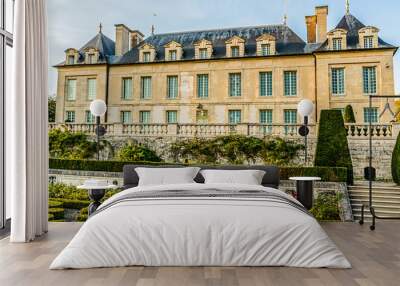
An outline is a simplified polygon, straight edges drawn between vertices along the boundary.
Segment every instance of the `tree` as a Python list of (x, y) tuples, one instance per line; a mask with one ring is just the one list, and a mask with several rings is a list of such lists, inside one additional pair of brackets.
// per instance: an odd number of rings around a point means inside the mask
[(319, 126), (318, 139), (315, 158), (315, 166), (330, 167), (346, 167), (348, 170), (348, 175), (347, 180), (348, 184), (353, 184), (353, 169), (352, 162), (347, 140), (347, 135), (341, 111), (337, 110), (321, 110)]
[(344, 112), (344, 122), (347, 123), (356, 123), (354, 112), (352, 107), (350, 104), (346, 106)]
[(396, 142), (392, 155), (391, 168), (393, 181), (397, 184), (400, 185), (400, 132), (399, 134), (396, 141)]
[(55, 122), (56, 106), (56, 101), (54, 97), (48, 97), (48, 122)]

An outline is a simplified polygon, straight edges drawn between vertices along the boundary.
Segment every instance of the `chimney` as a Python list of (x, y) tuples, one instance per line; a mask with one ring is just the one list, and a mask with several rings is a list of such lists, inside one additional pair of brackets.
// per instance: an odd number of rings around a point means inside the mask
[(136, 30), (132, 31), (130, 31), (130, 48), (132, 48), (136, 47), (139, 43), (143, 41), (144, 36), (140, 31)]
[(128, 52), (129, 48), (129, 37), (130, 31), (128, 27), (123, 24), (116, 24), (115, 26), (116, 30), (115, 43), (115, 54), (116, 56), (120, 56)]
[(325, 41), (327, 37), (327, 22), (328, 10), (328, 6), (318, 6), (315, 8), (315, 12), (317, 20), (317, 42), (320, 43)]
[(310, 43), (316, 43), (316, 32), (317, 18), (314, 14), (313, 16), (306, 16), (305, 19), (306, 24), (307, 28), (307, 42)]

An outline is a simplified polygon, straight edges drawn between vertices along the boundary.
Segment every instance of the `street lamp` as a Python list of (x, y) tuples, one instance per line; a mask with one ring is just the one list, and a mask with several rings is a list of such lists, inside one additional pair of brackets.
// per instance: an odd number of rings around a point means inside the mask
[(100, 148), (99, 146), (100, 136), (103, 136), (106, 132), (105, 128), (101, 126), (100, 125), (100, 117), (104, 115), (107, 109), (106, 103), (102, 100), (101, 99), (97, 99), (93, 101), (92, 101), (90, 105), (90, 110), (92, 115), (96, 117), (96, 127), (95, 132), (97, 136), (97, 160), (99, 160), (99, 152)]
[(304, 119), (304, 123), (299, 129), (299, 134), (304, 137), (305, 147), (305, 164), (307, 164), (307, 135), (309, 134), (309, 130), (307, 126), (308, 124), (308, 116), (312, 113), (314, 109), (314, 105), (312, 101), (307, 99), (302, 99), (299, 103), (297, 108), (299, 113)]

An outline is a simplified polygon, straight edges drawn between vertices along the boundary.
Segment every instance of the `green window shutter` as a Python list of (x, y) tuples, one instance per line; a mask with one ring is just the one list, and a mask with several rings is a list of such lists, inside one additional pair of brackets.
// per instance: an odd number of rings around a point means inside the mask
[(125, 124), (129, 124), (133, 122), (132, 121), (131, 111), (121, 111), (121, 123)]
[(89, 111), (85, 111), (85, 115), (86, 123), (91, 124), (95, 123), (95, 116)]
[(297, 94), (297, 72), (295, 71), (285, 71), (284, 74), (284, 95), (287, 96), (296, 96)]
[(373, 107), (371, 108), (368, 107), (364, 108), (364, 122), (367, 123), (371, 122), (372, 123), (378, 123), (378, 108)]
[(124, 78), (122, 81), (122, 99), (131, 99), (132, 97), (132, 78)]
[(236, 124), (241, 123), (241, 110), (229, 110), (228, 117), (229, 115), (229, 124)]
[(272, 72), (262, 72), (259, 74), (260, 96), (272, 96)]
[(363, 88), (364, 94), (370, 95), (371, 94), (376, 94), (377, 89), (376, 78), (376, 67), (363, 67)]
[(208, 96), (208, 85), (209, 87), (208, 79), (208, 75), (206, 74), (202, 74), (197, 76), (197, 94), (198, 98), (207, 98)]
[(174, 99), (178, 97), (178, 76), (167, 76), (167, 98), (172, 99)]
[(146, 77), (141, 77), (141, 98), (143, 99), (147, 99), (151, 98), (152, 94), (152, 78), (149, 76), (144, 76)]
[(229, 95), (232, 97), (236, 97), (241, 96), (241, 74), (239, 73), (233, 73), (229, 74)]
[(332, 95), (344, 95), (345, 93), (345, 89), (344, 72), (344, 68), (332, 68), (331, 73), (331, 81)]

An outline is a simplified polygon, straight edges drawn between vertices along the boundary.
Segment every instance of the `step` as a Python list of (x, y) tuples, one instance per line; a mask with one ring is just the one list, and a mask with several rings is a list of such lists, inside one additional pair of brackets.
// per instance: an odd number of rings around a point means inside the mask
[[(400, 192), (391, 190), (374, 190), (373, 189), (372, 194), (376, 194), (378, 195), (383, 194), (395, 196), (399, 196), (400, 198)], [(352, 189), (354, 190), (348, 190), (349, 194), (369, 194), (369, 190), (368, 189), (366, 190)]]
[[(398, 202), (400, 201), (400, 197), (395, 196), (383, 195), (372, 195), (372, 198), (375, 202), (375, 200), (379, 200), (387, 202), (392, 202), (390, 201)], [(369, 200), (369, 195), (367, 194), (350, 194), (350, 199), (363, 201), (364, 200)]]
[[(372, 188), (374, 190), (381, 191), (379, 190), (384, 190), (395, 191), (400, 192), (400, 187), (396, 186), (377, 186), (373, 185)], [(348, 190), (355, 190), (353, 189), (360, 190), (369, 190), (369, 186), (367, 185), (355, 185), (353, 186), (348, 186)]]
[[(378, 215), (391, 216), (395, 216), (400, 218), (400, 210), (388, 210), (384, 209), (384, 210), (377, 208), (375, 208), (375, 213)], [(357, 208), (353, 209), (353, 214), (357, 213), (361, 213), (361, 208)], [(369, 210), (366, 211), (369, 212)]]
[[(400, 210), (400, 201), (395, 200), (390, 202), (378, 199), (373, 198), (372, 202), (374, 206), (389, 206), (398, 207)], [(364, 204), (364, 205), (369, 203), (369, 199), (361, 199), (363, 200), (357, 199), (350, 199), (351, 206)]]
[[(400, 214), (400, 208), (398, 207), (384, 206), (380, 206), (374, 205), (376, 212), (392, 212)], [(361, 206), (353, 206), (352, 209), (353, 213), (359, 211), (361, 211)]]

